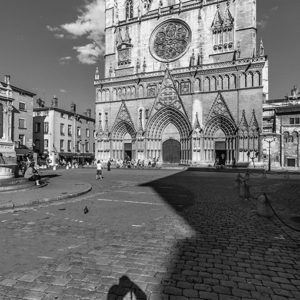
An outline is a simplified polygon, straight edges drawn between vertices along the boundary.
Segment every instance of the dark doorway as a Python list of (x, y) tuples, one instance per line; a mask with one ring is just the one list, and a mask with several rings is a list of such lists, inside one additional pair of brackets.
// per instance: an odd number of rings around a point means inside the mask
[(215, 144), (215, 160), (217, 165), (225, 165), (226, 161), (226, 145), (225, 141), (216, 141)]
[(127, 161), (132, 159), (132, 143), (124, 143), (124, 160), (126, 160)]
[(164, 142), (163, 143), (162, 147), (163, 157), (163, 162), (168, 163), (180, 163), (180, 155), (181, 147), (180, 142), (174, 139), (169, 139)]

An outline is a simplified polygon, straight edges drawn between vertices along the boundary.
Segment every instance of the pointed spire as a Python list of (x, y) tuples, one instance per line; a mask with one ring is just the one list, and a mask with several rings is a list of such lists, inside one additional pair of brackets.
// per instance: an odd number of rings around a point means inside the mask
[(97, 66), (96, 68), (95, 75), (94, 79), (97, 80), (99, 80), (100, 79), (99, 70)]
[(198, 112), (196, 112), (195, 120), (194, 129), (195, 130), (199, 129), (197, 130), (200, 132), (201, 131), (201, 127), (198, 116)]
[(241, 48), (240, 41), (237, 42), (236, 58), (237, 59), (239, 59), (241, 55)]
[(110, 63), (109, 74), (110, 77), (112, 77), (113, 70), (112, 65), (112, 63)]
[(105, 133), (108, 133), (108, 114), (109, 113), (105, 112)]
[(99, 123), (98, 130), (98, 134), (102, 134), (103, 133), (102, 118), (102, 113), (99, 113)]
[(255, 112), (254, 108), (252, 112), (252, 117), (250, 123), (250, 127), (252, 131), (259, 131), (259, 127)]
[(242, 117), (239, 125), (239, 129), (242, 131), (248, 131), (248, 127), (249, 127), (247, 122), (245, 114), (245, 110), (243, 110), (242, 113)]
[(265, 55), (265, 51), (263, 43), (263, 42), (262, 38), (260, 42), (259, 54), (260, 56), (264, 56)]
[(198, 54), (198, 58), (197, 65), (202, 65), (203, 63), (203, 50), (201, 46), (200, 51)]
[(181, 12), (182, 8), (182, 0), (179, 0), (179, 14)]
[(222, 27), (223, 23), (223, 21), (220, 11), (220, 5), (218, 1), (217, 5), (217, 9), (212, 25), (213, 28), (217, 29), (221, 27)]
[(129, 35), (129, 27), (127, 26), (126, 25), (125, 34), (124, 42), (130, 44), (131, 43), (131, 39)]
[(225, 10), (224, 17), (224, 26), (228, 28), (228, 27), (232, 27), (234, 22), (234, 18), (233, 18), (231, 13), (230, 10), (230, 1), (228, 0), (227, 2), (227, 6)]
[(118, 4), (117, 0), (114, 0), (114, 14), (115, 24), (117, 24), (119, 20), (118, 9)]
[(192, 51), (192, 54), (190, 58), (190, 67), (194, 66), (195, 64), (195, 59), (194, 48)]
[(142, 109), (140, 109), (139, 114), (139, 125), (138, 130), (139, 132), (143, 132), (142, 116)]
[(140, 62), (139, 58), (137, 58), (136, 65), (136, 73), (139, 73), (140, 69)]
[(147, 71), (146, 70), (146, 65), (147, 67), (146, 63), (146, 59), (144, 56), (143, 68), (143, 72)]

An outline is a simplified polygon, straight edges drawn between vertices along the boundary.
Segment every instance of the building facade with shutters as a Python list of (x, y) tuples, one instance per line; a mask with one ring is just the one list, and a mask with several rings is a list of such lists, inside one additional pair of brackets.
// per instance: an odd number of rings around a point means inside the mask
[(34, 108), (33, 127), (34, 150), (41, 155), (48, 156), (52, 164), (59, 161), (72, 162), (75, 158), (79, 163), (92, 162), (94, 159), (95, 145), (94, 141), (95, 121), (91, 114), (91, 109), (87, 109), (86, 113), (81, 114), (76, 111), (76, 105), (72, 103), (70, 111), (58, 107), (58, 99), (54, 98), (51, 106), (47, 107), (42, 103), (39, 103), (39, 107)]
[(268, 97), (268, 62), (262, 42), (257, 45), (256, 0), (218, 1), (214, 0), (180, 1), (161, 1), (111, 0), (106, 2), (105, 49), (104, 79), (101, 79), (97, 68), (94, 82), (96, 93), (96, 158), (106, 160), (110, 158), (119, 159), (155, 159), (162, 163), (211, 164), (223, 157), (228, 165), (237, 162), (249, 162), (250, 158), (261, 159), (262, 104)]
[[(281, 99), (270, 99), (263, 104), (263, 132), (267, 139), (263, 141), (263, 159), (266, 164), (270, 160), (272, 167), (293, 168), (300, 168), (300, 94), (298, 89), (295, 87), (291, 90), (291, 94)], [(268, 136), (274, 137), (269, 145), (268, 141)], [(269, 147), (270, 145), (270, 153), (269, 151)]]

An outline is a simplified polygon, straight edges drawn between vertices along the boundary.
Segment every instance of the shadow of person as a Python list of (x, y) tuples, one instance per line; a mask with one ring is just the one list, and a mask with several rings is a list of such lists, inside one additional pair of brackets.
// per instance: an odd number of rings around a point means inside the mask
[(145, 293), (133, 282), (126, 276), (124, 275), (119, 279), (119, 283), (117, 285), (113, 285), (109, 290), (107, 297), (107, 300), (147, 300), (147, 297)]

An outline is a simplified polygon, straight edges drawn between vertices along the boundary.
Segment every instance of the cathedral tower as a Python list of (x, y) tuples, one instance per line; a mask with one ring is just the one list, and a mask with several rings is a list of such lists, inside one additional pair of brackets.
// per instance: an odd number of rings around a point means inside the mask
[(235, 162), (248, 162), (251, 157), (260, 158), (260, 134), (262, 126), (262, 100), (268, 97), (268, 61), (261, 46), (257, 47), (256, 8), (256, 0), (193, 0), (189, 1), (177, 0), (106, 0), (105, 55), (105, 78), (100, 80), (98, 72), (95, 76), (96, 100), (96, 129), (97, 133), (96, 154), (97, 159), (155, 159), (164, 163), (209, 164), (222, 160), (228, 164)]

